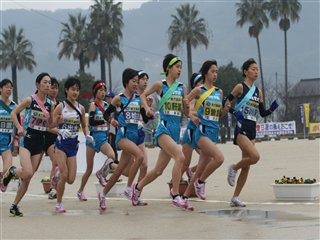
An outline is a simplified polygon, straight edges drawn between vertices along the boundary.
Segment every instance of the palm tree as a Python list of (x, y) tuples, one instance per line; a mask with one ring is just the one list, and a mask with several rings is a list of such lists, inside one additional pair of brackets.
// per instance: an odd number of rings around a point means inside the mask
[(96, 54), (95, 55), (95, 60), (99, 54), (100, 59), (101, 73), (101, 80), (106, 82), (105, 60), (108, 64), (109, 78), (109, 88), (112, 92), (112, 85), (111, 64), (112, 60), (116, 58), (123, 62), (123, 55), (120, 49), (120, 41), (122, 38), (122, 32), (121, 30), (123, 26), (122, 15), (122, 6), (121, 2), (114, 4), (112, 0), (95, 0), (95, 4), (91, 6), (92, 11), (90, 15), (91, 19), (90, 25), (90, 29), (91, 35), (94, 39), (91, 43), (95, 45)]
[(77, 15), (69, 15), (69, 19), (68, 23), (62, 23), (63, 27), (60, 34), (60, 39), (57, 45), (62, 47), (58, 55), (59, 60), (64, 56), (69, 60), (72, 55), (75, 60), (79, 60), (79, 71), (84, 73), (85, 69), (85, 65), (89, 65), (88, 48), (88, 33), (86, 25), (86, 17), (81, 15), (81, 12)]
[(170, 50), (179, 47), (182, 43), (186, 43), (187, 51), (188, 76), (190, 80), (192, 73), (192, 47), (195, 48), (202, 43), (207, 49), (209, 42), (208, 35), (207, 26), (203, 18), (198, 18), (199, 14), (199, 10), (196, 10), (195, 5), (190, 6), (190, 4), (185, 4), (176, 9), (178, 15), (170, 15), (173, 19), (168, 29), (169, 39), (169, 46)]
[(270, 17), (273, 21), (277, 21), (280, 17), (279, 25), (280, 29), (285, 32), (284, 33), (285, 61), (285, 107), (286, 105), (285, 112), (285, 116), (287, 116), (288, 108), (288, 79), (287, 56), (287, 31), (289, 30), (290, 26), (290, 20), (293, 22), (298, 22), (299, 20), (299, 12), (301, 11), (302, 7), (298, 0), (271, 0), (269, 4), (268, 3), (268, 8), (270, 15)]
[(33, 67), (36, 66), (36, 62), (34, 60), (34, 56), (32, 52), (32, 45), (30, 41), (26, 39), (22, 28), (17, 31), (15, 25), (11, 25), (1, 33), (2, 37), (0, 41), (0, 56), (1, 60), (0, 65), (0, 69), (6, 70), (9, 65), (11, 67), (12, 75), (13, 89), (14, 87), (13, 96), (13, 100), (18, 104), (18, 98), (17, 77), (17, 69), (20, 70), (26, 69), (31, 72), (33, 71)]
[(259, 36), (264, 26), (267, 27), (269, 26), (269, 22), (268, 18), (266, 14), (267, 4), (264, 0), (241, 0), (240, 3), (236, 3), (237, 8), (236, 13), (240, 18), (236, 23), (239, 27), (243, 27), (246, 23), (250, 24), (248, 31), (250, 37), (252, 37), (256, 39), (257, 46), (258, 50), (258, 54), (260, 73), (262, 87), (263, 97), (263, 102), (265, 103), (264, 85), (263, 70), (262, 66), (261, 53)]

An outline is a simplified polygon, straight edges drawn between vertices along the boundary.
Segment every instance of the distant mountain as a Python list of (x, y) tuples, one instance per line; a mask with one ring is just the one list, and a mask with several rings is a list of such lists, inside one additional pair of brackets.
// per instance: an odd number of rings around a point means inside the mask
[[(143, 69), (149, 73), (152, 81), (161, 78), (159, 74), (162, 70), (162, 61), (165, 54), (169, 53), (167, 30), (172, 20), (171, 15), (176, 13), (176, 8), (181, 4), (176, 2), (149, 2), (143, 4), (140, 9), (131, 10), (123, 12), (124, 22), (122, 49), (125, 59), (124, 63), (117, 61), (112, 62), (112, 70), (114, 86), (121, 88), (121, 76), (124, 68), (128, 67)], [(88, 15), (86, 10), (65, 9), (53, 12), (49, 11), (11, 10), (1, 11), (1, 25), (2, 29), (13, 23), (19, 28), (23, 28), (26, 36), (32, 43), (37, 65), (33, 74), (26, 71), (18, 72), (18, 80), (19, 96), (21, 100), (34, 91), (36, 75), (43, 71), (48, 72), (59, 79), (75, 74), (78, 69), (78, 61), (63, 59), (59, 61), (57, 55), (59, 50), (57, 45), (62, 27), (61, 23), (68, 21), (68, 14), (75, 14), (81, 11)], [(237, 20), (234, 0), (229, 2), (216, 1), (196, 3), (196, 7), (200, 12), (200, 17), (206, 19), (210, 32), (210, 44), (207, 50), (202, 46), (193, 50), (193, 71), (199, 70), (202, 62), (208, 59), (216, 59), (220, 66), (227, 64), (232, 61), (234, 65), (240, 68), (243, 61), (251, 57), (257, 58), (257, 48), (255, 39), (248, 36), (248, 26), (239, 29), (235, 24)], [(291, 85), (302, 79), (319, 77), (319, 46), (320, 40), (319, 1), (301, 1), (302, 9), (299, 22), (291, 25), (288, 35), (288, 58), (289, 80)], [(283, 33), (276, 22), (270, 22), (269, 29), (264, 29), (260, 37), (264, 75), (266, 81), (275, 83), (275, 73), (278, 72), (278, 82), (284, 84), (284, 44)], [(90, 68), (85, 70), (100, 79), (99, 62), (90, 63)], [(182, 59), (186, 59), (186, 49), (184, 45), (176, 52)], [(187, 65), (185, 61), (183, 74), (181, 80), (187, 82)], [(1, 71), (1, 78), (7, 77), (11, 79), (11, 71)]]

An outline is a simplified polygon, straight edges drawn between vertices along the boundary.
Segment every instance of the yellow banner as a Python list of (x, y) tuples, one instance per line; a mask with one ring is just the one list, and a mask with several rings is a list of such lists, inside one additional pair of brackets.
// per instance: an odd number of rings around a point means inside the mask
[(309, 119), (310, 105), (309, 103), (305, 103), (304, 105), (303, 103), (305, 115), (305, 126), (308, 127), (309, 127)]
[(310, 121), (309, 134), (320, 134), (320, 122), (318, 123), (311, 123)]

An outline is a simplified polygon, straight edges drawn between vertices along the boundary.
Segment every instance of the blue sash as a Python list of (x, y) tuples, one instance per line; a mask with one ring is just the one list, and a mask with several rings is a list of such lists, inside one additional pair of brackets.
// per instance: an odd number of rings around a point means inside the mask
[(253, 95), (256, 89), (256, 86), (253, 84), (250, 89), (244, 97), (235, 107), (235, 111), (239, 111), (250, 99)]

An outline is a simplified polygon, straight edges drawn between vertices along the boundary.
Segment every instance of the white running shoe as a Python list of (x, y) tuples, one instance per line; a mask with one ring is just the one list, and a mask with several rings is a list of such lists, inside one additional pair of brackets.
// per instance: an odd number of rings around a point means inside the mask
[(105, 210), (106, 209), (105, 194), (103, 192), (99, 192), (98, 194), (99, 204), (101, 210)]
[(126, 187), (124, 191), (124, 194), (127, 199), (130, 200), (132, 199), (132, 188), (130, 187)]
[(228, 170), (228, 174), (227, 179), (230, 186), (234, 186), (235, 185), (235, 181), (237, 173), (238, 172), (233, 169), (234, 165), (230, 165)]
[(240, 197), (234, 197), (231, 199), (230, 206), (233, 207), (247, 207), (245, 206), (247, 205), (242, 202), (241, 201), (239, 198)]

